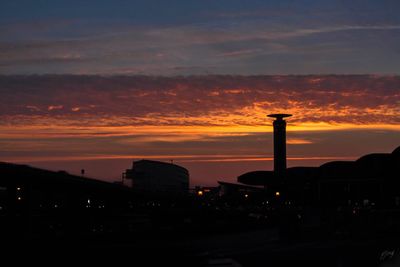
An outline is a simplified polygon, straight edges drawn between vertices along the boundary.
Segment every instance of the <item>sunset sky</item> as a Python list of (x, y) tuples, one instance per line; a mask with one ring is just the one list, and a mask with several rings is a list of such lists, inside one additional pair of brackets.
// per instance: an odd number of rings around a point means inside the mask
[(22, 163), (54, 170), (63, 170), (77, 174), (84, 167), (88, 176), (110, 181), (119, 179), (123, 171), (131, 166), (132, 160), (147, 159), (172, 161), (189, 169), (192, 184), (215, 185), (217, 180), (234, 182), (241, 173), (254, 170), (271, 170), (273, 165), (272, 126), (267, 114), (281, 112), (294, 114), (288, 121), (288, 166), (317, 166), (330, 160), (353, 160), (364, 154), (375, 152), (391, 153), (400, 143), (400, 1), (327, 1), (323, 0), (275, 1), (202, 0), (136, 1), (80, 1), (74, 0), (32, 1), (2, 0), (0, 4), (0, 161)]

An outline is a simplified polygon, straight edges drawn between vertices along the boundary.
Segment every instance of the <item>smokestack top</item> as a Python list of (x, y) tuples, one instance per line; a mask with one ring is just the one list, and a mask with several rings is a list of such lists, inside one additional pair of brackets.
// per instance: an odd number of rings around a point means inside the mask
[(292, 114), (270, 114), (266, 116), (270, 117), (275, 118), (278, 120), (283, 120), (283, 118), (292, 116)]

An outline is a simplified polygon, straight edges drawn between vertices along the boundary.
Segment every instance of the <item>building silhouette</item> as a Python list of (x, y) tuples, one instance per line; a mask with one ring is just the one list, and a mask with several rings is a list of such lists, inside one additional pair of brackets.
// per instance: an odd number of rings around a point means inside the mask
[(126, 179), (133, 181), (133, 188), (117, 183), (112, 183), (70, 174), (64, 171), (51, 171), (24, 165), (0, 162), (0, 234), (7, 239), (12, 240), (18, 237), (27, 238), (59, 237), (79, 240), (94, 237), (101, 237), (124, 238), (146, 234), (153, 234), (166, 225), (178, 226), (174, 221), (183, 222), (181, 218), (185, 213), (182, 207), (182, 203), (190, 205), (190, 199), (187, 198), (189, 178), (189, 174), (187, 170), (177, 165), (161, 162), (141, 160), (134, 163), (133, 168), (127, 171)]
[(127, 230), (135, 215), (132, 204), (136, 202), (137, 198), (132, 190), (128, 187), (84, 177), (72, 175), (64, 171), (55, 172), (18, 164), (0, 163), (0, 232), (5, 236), (9, 235), (16, 236), (54, 236), (61, 235), (74, 237), (88, 234), (115, 233)]
[(283, 177), (286, 169), (286, 122), (283, 118), (293, 116), (290, 114), (271, 114), (267, 116), (269, 117), (276, 118), (273, 122), (273, 128), (274, 150), (274, 171), (277, 177)]
[[(362, 205), (371, 205), (400, 206), (400, 146), (391, 153), (379, 153), (369, 154), (361, 157), (355, 161), (334, 161), (326, 163), (318, 167), (294, 167), (286, 169), (285, 178), (285, 187), (282, 193), (286, 198), (297, 202), (302, 205), (339, 205), (343, 206)], [(266, 186), (268, 194), (272, 197), (276, 189), (280, 184), (272, 171), (253, 171), (240, 175), (237, 182), (248, 185), (262, 185)]]
[(134, 161), (131, 169), (127, 169), (125, 173), (125, 178), (131, 182), (130, 186), (132, 190), (138, 193), (165, 195), (184, 195), (188, 193), (189, 187), (189, 174), (188, 170), (176, 164), (150, 160), (141, 160), (137, 161)]

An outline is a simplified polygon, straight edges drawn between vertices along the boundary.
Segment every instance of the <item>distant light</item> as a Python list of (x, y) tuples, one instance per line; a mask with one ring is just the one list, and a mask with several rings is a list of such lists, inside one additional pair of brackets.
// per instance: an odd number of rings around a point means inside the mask
[(56, 204), (54, 204), (54, 208), (58, 208), (58, 205)]
[(198, 196), (203, 196), (203, 190), (202, 192), (201, 190), (197, 192)]
[(275, 196), (278, 196), (276, 197), (280, 196), (280, 192), (278, 190), (276, 193), (275, 191)]
[(21, 197), (17, 197), (17, 201), (18, 199), (19, 201), (23, 199)]
[(247, 194), (244, 195), (246, 199), (247, 198), (250, 196)]
[(89, 199), (87, 199), (87, 204), (91, 205), (89, 204), (91, 204), (91, 200)]
[(17, 191), (20, 191), (22, 189), (19, 187), (17, 187)]

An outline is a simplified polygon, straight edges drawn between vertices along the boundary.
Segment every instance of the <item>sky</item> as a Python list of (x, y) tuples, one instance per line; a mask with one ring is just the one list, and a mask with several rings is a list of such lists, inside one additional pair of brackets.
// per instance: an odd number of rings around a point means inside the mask
[(288, 121), (288, 166), (317, 166), (330, 160), (353, 160), (365, 154), (375, 152), (389, 153), (400, 145), (400, 30), (400, 1), (339, 1), (315, 0), (281, 1), (251, 0), (121, 1), (82, 1), (72, 0), (34, 1), (2, 0), (0, 4), (0, 161), (23, 163), (44, 168), (79, 173), (83, 167), (88, 176), (110, 181), (120, 179), (122, 172), (131, 166), (133, 160), (150, 159), (173, 162), (189, 169), (192, 184), (215, 185), (218, 180), (234, 182), (241, 173), (254, 170), (271, 170), (273, 165), (272, 126), (267, 114), (281, 112), (294, 114)]

